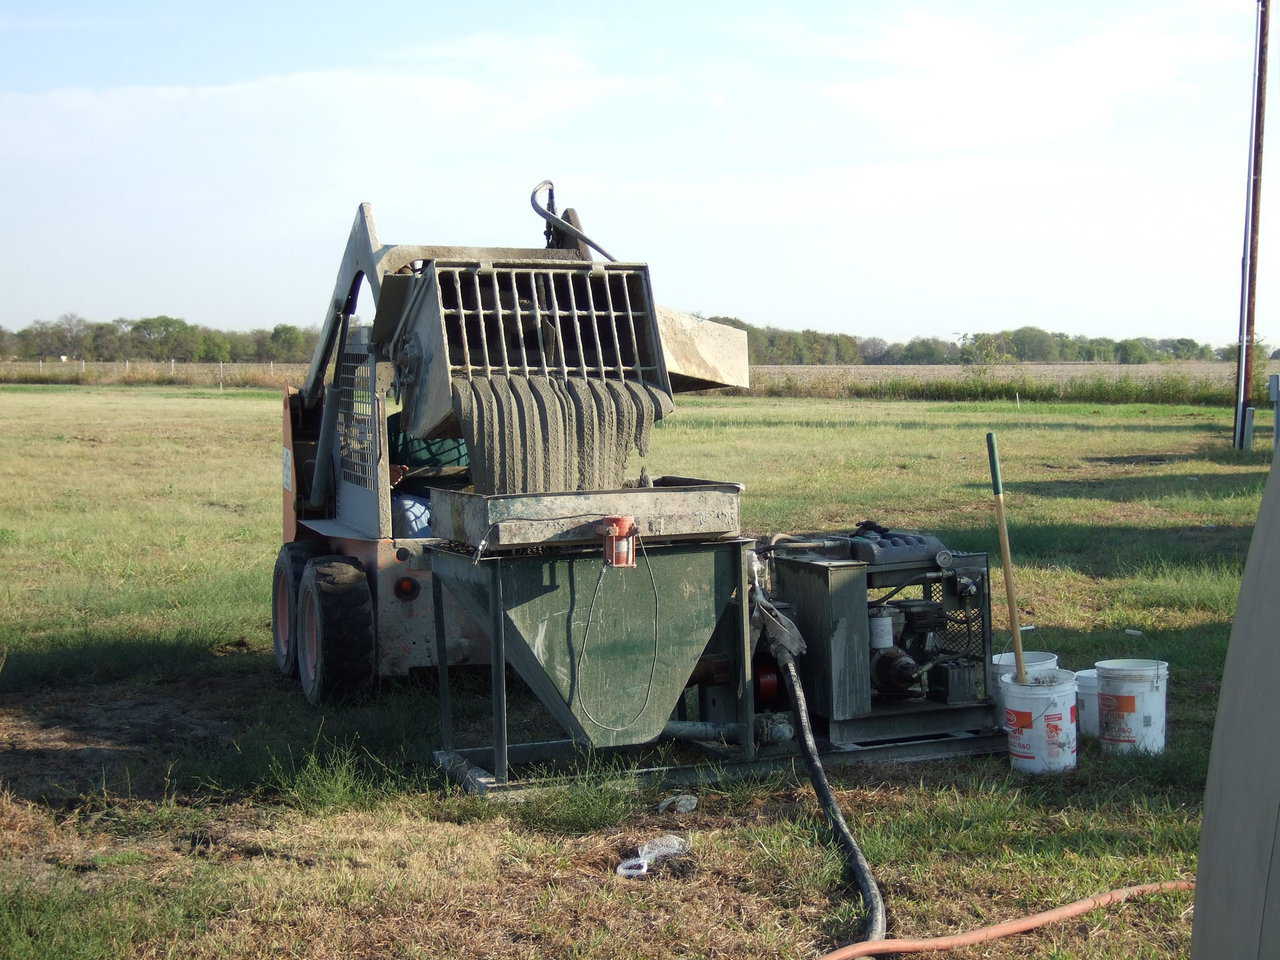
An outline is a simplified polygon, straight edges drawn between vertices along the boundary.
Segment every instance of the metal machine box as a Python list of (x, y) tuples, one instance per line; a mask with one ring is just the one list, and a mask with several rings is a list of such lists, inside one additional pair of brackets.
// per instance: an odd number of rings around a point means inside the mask
[[(829, 739), (835, 744), (855, 744), (892, 737), (917, 737), (993, 729), (994, 717), (987, 681), (991, 649), (989, 574), (986, 554), (953, 554), (931, 538), (921, 538), (919, 557), (872, 562), (849, 558), (861, 551), (856, 538), (834, 537), (817, 547), (808, 544), (792, 551), (779, 544), (773, 570), (775, 595), (789, 604), (808, 647), (799, 664), (812, 711), (827, 721)], [(870, 611), (878, 606), (891, 612), (893, 624), (891, 644), (884, 638), (878, 648), (872, 635)]]
[(859, 561), (832, 561), (779, 557), (775, 563), (775, 591), (793, 606), (794, 618), (806, 641), (807, 651), (800, 661), (806, 694), (814, 712), (831, 720), (844, 720), (867, 715), (871, 709), (869, 629), (867, 611), (867, 564)]

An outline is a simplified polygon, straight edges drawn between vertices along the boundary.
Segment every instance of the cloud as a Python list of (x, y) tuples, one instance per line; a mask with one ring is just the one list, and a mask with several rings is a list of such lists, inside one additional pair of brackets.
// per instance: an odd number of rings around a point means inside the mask
[[(973, 16), (912, 10), (872, 21), (853, 10), (822, 28), (800, 21), (744, 17), (705, 52), (617, 58), (598, 45), (587, 28), (550, 37), (486, 33), (403, 47), (378, 67), (292, 73), (213, 86), (141, 86), (0, 94), (0, 123), (15, 134), (0, 144), (0, 174), (10, 186), (9, 229), (0, 239), (0, 277), (10, 294), (0, 315), (6, 327), (73, 309), (93, 318), (165, 312), (199, 322), (243, 327), (318, 322), (355, 205), (372, 200), (385, 241), (538, 244), (541, 230), (525, 199), (532, 184), (549, 175), (584, 216), (588, 232), (621, 256), (650, 261), (661, 301), (762, 322), (901, 338), (1035, 323), (1075, 332), (1186, 335), (1224, 343), (1233, 334), (1247, 121), (1249, 27), (1191, 7), (1155, 16), (1080, 17), (1060, 34)], [(1262, 308), (1275, 273), (1267, 268), (1259, 284)]]

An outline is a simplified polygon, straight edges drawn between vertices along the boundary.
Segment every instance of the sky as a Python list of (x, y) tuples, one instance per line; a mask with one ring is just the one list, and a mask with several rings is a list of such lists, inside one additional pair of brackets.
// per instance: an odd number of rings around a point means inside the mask
[[(165, 314), (232, 329), (320, 324), (357, 204), (371, 202), (383, 242), (541, 246), (541, 224), (527, 205), (530, 188), (545, 177), (556, 181), (558, 201), (580, 211), (586, 231), (621, 260), (649, 262), (656, 299), (673, 307), (789, 328), (806, 327), (895, 340), (1035, 326), (1077, 334), (1233, 341), (1237, 324), (1256, 0), (1023, 2), (647, 3), (642, 5), (333, 3), (281, 4), (0, 3), (0, 182), (6, 210), (0, 238), (1, 325), (10, 329), (72, 311), (94, 320)], [(1280, 342), (1280, 181), (1263, 194), (1258, 336)]]

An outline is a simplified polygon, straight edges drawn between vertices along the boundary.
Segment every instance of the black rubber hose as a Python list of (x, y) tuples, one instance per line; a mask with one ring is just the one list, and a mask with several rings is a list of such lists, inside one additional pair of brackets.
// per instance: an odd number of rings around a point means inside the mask
[(807, 706), (794, 658), (785, 651), (777, 651), (779, 664), (790, 695), (797, 736), (814, 791), (842, 849), (847, 868), (857, 884), (865, 913), (861, 941), (884, 940), (886, 933), (886, 919), (884, 902), (870, 867), (859, 845), (850, 830), (830, 787), (821, 764), (808, 713)]
[(617, 262), (615, 258), (580, 230), (562, 218), (543, 207), (538, 203), (537, 196), (544, 188), (554, 191), (554, 187), (550, 180), (543, 180), (533, 190), (530, 197), (532, 207), (546, 222), (556, 229), (594, 249), (611, 262)]

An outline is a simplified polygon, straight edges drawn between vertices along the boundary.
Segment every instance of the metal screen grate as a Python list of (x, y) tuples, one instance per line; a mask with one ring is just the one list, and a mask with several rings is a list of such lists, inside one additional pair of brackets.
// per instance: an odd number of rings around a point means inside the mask
[[(983, 604), (976, 599), (966, 607), (957, 607), (946, 610), (947, 624), (941, 638), (941, 652), (973, 659), (980, 664), (985, 664), (987, 655), (986, 628)], [(955, 598), (946, 596), (941, 584), (930, 584), (928, 588), (928, 599), (945, 603), (955, 602)], [(985, 696), (985, 668), (981, 673)]]
[(647, 275), (643, 268), (590, 265), (579, 267), (486, 267), (479, 264), (460, 266), (435, 264), (451, 374), (469, 377), (519, 373), (564, 378), (571, 376), (662, 383), (662, 376)]
[(368, 490), (374, 490), (377, 476), (378, 439), (373, 390), (373, 360), (367, 353), (347, 353), (340, 355), (336, 380), (339, 391), (337, 427), (341, 480)]

